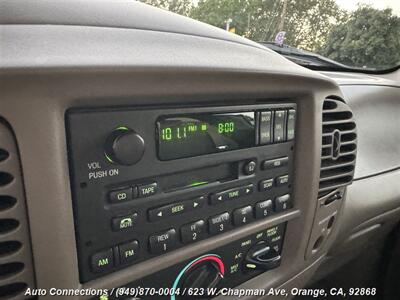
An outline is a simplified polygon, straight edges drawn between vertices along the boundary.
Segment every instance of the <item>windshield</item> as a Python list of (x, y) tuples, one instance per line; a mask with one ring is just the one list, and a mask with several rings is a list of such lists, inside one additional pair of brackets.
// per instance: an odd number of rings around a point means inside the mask
[(380, 70), (390, 69), (396, 67), (400, 64), (400, 0), (394, 0), (223, 0), (143, 0), (143, 2), (213, 25), (260, 43), (284, 55), (288, 58), (302, 65), (338, 68), (350, 68)]

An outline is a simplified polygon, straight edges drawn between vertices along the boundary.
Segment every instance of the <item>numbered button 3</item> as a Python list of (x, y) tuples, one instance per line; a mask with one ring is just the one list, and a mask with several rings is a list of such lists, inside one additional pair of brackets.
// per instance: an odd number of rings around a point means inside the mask
[(212, 234), (216, 234), (221, 233), (227, 231), (230, 227), (230, 214), (227, 212), (211, 217), (208, 222), (209, 224), (209, 232)]

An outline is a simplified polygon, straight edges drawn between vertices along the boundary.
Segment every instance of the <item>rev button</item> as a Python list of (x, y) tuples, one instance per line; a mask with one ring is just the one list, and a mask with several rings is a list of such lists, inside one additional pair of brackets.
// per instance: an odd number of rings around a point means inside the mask
[(177, 241), (177, 237), (176, 230), (174, 229), (167, 230), (169, 231), (150, 236), (149, 240), (150, 248), (151, 253), (156, 254), (160, 254), (168, 251), (172, 249), (176, 245)]

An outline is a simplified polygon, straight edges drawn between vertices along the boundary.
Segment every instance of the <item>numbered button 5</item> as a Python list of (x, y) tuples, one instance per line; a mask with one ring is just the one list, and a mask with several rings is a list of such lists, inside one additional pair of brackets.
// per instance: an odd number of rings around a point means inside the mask
[(205, 236), (205, 224), (204, 220), (198, 220), (198, 221), (184, 225), (182, 226), (181, 231), (181, 238), (183, 243), (191, 243), (204, 238)]
[(209, 232), (212, 234), (216, 234), (221, 233), (227, 231), (230, 227), (230, 216), (228, 212), (227, 212), (211, 217), (208, 222), (209, 224)]

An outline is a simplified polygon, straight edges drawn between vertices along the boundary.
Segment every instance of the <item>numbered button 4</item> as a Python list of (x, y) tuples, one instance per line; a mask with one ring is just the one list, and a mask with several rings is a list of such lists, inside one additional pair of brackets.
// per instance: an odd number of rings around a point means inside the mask
[(244, 207), (234, 210), (233, 215), (233, 221), (235, 226), (245, 225), (253, 220), (253, 210), (251, 206), (248, 206)]
[(182, 226), (181, 231), (181, 238), (183, 243), (191, 243), (204, 238), (205, 236), (205, 224), (204, 220), (198, 220), (198, 221), (184, 225)]

